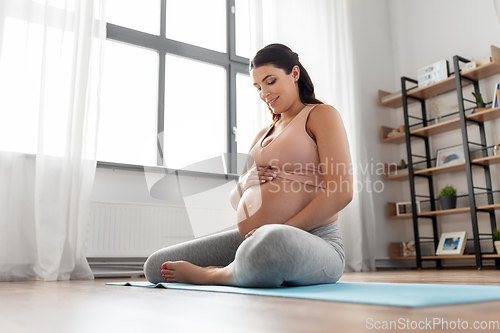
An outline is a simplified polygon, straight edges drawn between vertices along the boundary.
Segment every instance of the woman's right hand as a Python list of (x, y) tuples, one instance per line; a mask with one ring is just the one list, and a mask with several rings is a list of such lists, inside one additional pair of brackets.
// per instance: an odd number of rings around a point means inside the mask
[(240, 177), (239, 184), (243, 192), (251, 186), (254, 185), (258, 185), (263, 184), (276, 178), (279, 173), (279, 168), (275, 166), (256, 166), (249, 169), (247, 173)]

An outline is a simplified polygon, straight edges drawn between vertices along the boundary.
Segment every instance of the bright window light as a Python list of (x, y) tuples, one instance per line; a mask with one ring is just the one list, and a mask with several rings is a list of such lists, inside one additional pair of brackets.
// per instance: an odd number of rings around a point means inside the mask
[(166, 38), (173, 39), (182, 42), (221, 52), (226, 52), (226, 0), (167, 0), (166, 11)]
[(140, 165), (148, 165), (153, 166), (157, 164), (157, 122), (158, 56), (157, 52), (146, 49), (108, 40), (106, 42), (103, 74), (102, 103), (99, 126), (97, 159), (101, 161)]
[(158, 35), (160, 34), (160, 0), (107, 0), (107, 7), (106, 16), (107, 22), (117, 25), (151, 34)]
[(167, 168), (182, 169), (188, 166), (227, 152), (226, 137), (226, 69), (222, 67), (185, 58), (167, 54), (166, 61), (165, 110), (164, 135), (164, 160)]

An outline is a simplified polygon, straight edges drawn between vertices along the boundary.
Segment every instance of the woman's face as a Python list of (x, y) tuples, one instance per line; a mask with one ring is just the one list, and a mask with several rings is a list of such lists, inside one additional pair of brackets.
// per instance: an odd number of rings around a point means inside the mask
[(279, 114), (287, 110), (298, 100), (300, 101), (298, 90), (298, 86), (296, 82), (298, 79), (300, 74), (298, 66), (294, 66), (290, 74), (286, 74), (284, 70), (269, 64), (252, 69), (251, 73), (252, 79), (261, 99), (270, 107), (274, 114)]

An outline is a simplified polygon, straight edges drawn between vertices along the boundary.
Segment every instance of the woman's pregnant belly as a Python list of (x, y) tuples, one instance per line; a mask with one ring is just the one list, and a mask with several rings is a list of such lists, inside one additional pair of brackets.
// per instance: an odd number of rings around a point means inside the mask
[[(250, 186), (243, 194), (239, 202), (237, 210), (237, 215), (238, 227), (241, 235), (244, 236), (253, 229), (268, 224), (281, 224), (286, 222), (298, 213), (312, 201), (323, 189), (318, 187), (279, 177), (259, 185)], [(337, 218), (336, 214), (322, 225), (334, 222)]]

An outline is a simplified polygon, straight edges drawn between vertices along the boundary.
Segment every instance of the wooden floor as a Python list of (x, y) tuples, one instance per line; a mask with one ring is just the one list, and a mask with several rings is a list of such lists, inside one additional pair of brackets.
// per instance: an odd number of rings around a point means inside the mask
[[(405, 308), (283, 298), (208, 292), (105, 286), (108, 281), (142, 281), (145, 279), (116, 278), (85, 281), (40, 282), (0, 282), (0, 333), (30, 332), (65, 333), (94, 332), (229, 332), (233, 333), (246, 332), (358, 332), (383, 331), (379, 329), (368, 329), (369, 323), (388, 321), (431, 321), (436, 318), (448, 321), (467, 321), (470, 326), (475, 321), (500, 321), (500, 301), (422, 308)], [(389, 282), (500, 285), (500, 271), (491, 268), (480, 271), (472, 269), (451, 269), (433, 270), (382, 271), (362, 273), (345, 273), (341, 281)], [(447, 331), (438, 326), (433, 331)], [(427, 331), (417, 329), (411, 331)]]

